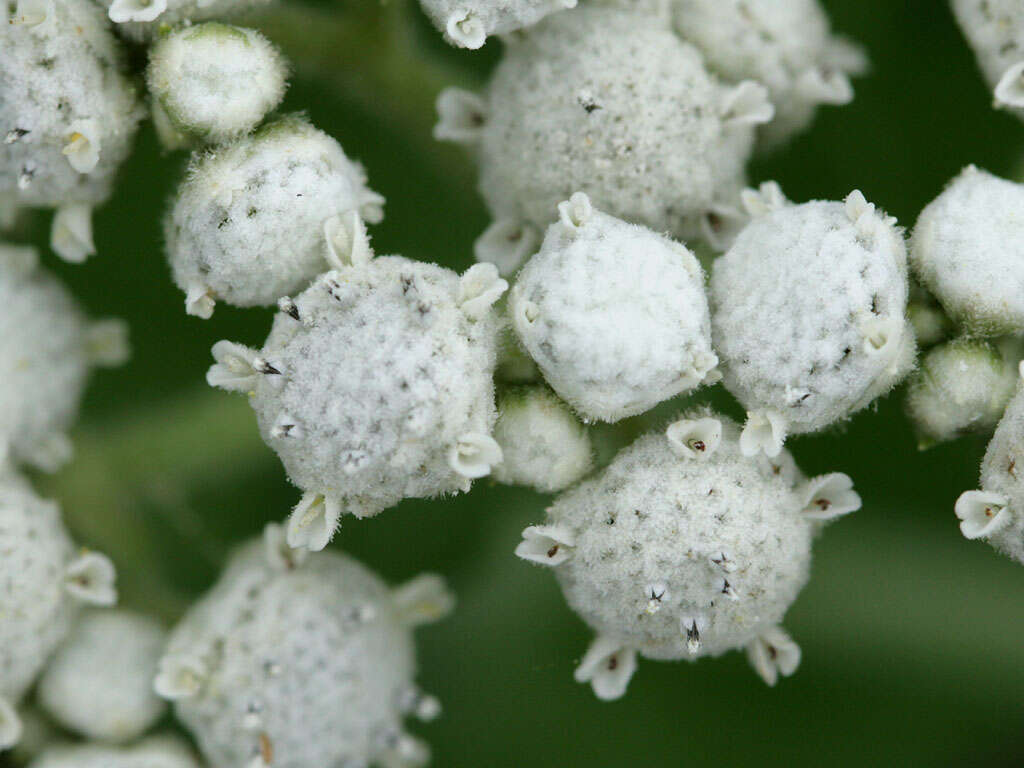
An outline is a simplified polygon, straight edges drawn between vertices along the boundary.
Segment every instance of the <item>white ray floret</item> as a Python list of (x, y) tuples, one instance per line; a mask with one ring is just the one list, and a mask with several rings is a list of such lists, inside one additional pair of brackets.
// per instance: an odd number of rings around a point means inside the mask
[(759, 194), (747, 193), (743, 198), (753, 218), (726, 254), (715, 262), (711, 280), (712, 324), (715, 347), (721, 359), (724, 384), (749, 411), (742, 445), (744, 452), (777, 455), (787, 435), (817, 431), (847, 418), (893, 387), (913, 368), (916, 349), (912, 327), (905, 317), (908, 289), (904, 239), (894, 220), (877, 210), (855, 190), (842, 202), (817, 201), (798, 205), (787, 205), (775, 185), (768, 184)]
[(490, 265), (476, 265), (460, 277), (447, 269), (394, 256), (351, 260), (351, 254), (369, 254), (364, 232), (356, 226), (344, 239), (349, 251), (338, 253), (336, 269), (319, 277), (303, 294), (282, 302), (268, 338), (259, 352), (227, 341), (216, 344), (213, 351), (216, 362), (207, 375), (212, 385), (249, 394), (264, 440), (278, 453), (292, 481), (305, 493), (287, 525), (289, 544), (319, 550), (329, 541), (343, 512), (369, 517), (407, 497), (427, 497), (467, 490), (472, 480), (487, 475), (503, 456), (491, 433), (496, 415), (492, 379), (500, 321), (492, 306), (507, 285)]
[(576, 6), (578, 0), (420, 0), (424, 11), (449, 43), (462, 48), (477, 49), (483, 46), (488, 36), (507, 34), (532, 25), (551, 13)]
[[(158, 692), (174, 700), (175, 713), (192, 734), (213, 768), (254, 765), (260, 759), (276, 768), (337, 765), (422, 765), (430, 754), (425, 745), (405, 733), (402, 722), (407, 713), (429, 719), (440, 712), (436, 700), (419, 692), (414, 684), (415, 664), (412, 628), (441, 617), (452, 608), (452, 599), (439, 576), (424, 575), (394, 590), (356, 561), (337, 552), (323, 552), (283, 568), (280, 559), (281, 531), (245, 545), (231, 560), (217, 584), (190, 610), (172, 633), (156, 684)], [(193, 669), (188, 687), (181, 686), (181, 669)]]
[(683, 246), (666, 237), (596, 211), (585, 194), (578, 193), (559, 205), (560, 220), (549, 227), (540, 250), (522, 269), (509, 296), (509, 310), (516, 333), (554, 391), (586, 419), (612, 422), (647, 411), (661, 401), (698, 387), (718, 362), (711, 348), (710, 321), (704, 290), (704, 276), (696, 257)]
[[(576, 680), (590, 683), (598, 697), (609, 700), (623, 695), (638, 654), (656, 660), (694, 659), (746, 648), (756, 669), (771, 686), (779, 674), (791, 675), (799, 661), (799, 650), (777, 625), (807, 580), (812, 539), (822, 521), (852, 512), (861, 505), (848, 477), (837, 473), (800, 482), (765, 460), (742, 455), (739, 425), (708, 411), (696, 411), (669, 426), (666, 432), (646, 435), (621, 452), (603, 472), (560, 495), (549, 509), (545, 525), (526, 528), (517, 556), (553, 568), (568, 603), (596, 633), (596, 639), (577, 670)], [(705, 444), (704, 451), (694, 449), (697, 440)], [(679, 441), (688, 435), (691, 445)]]
[(155, 39), (175, 28), (186, 28), (192, 24), (213, 20), (222, 21), (241, 14), (255, 7), (267, 5), (271, 0), (97, 0), (98, 4), (106, 7), (108, 16), (116, 25), (118, 33), (135, 41), (147, 41)]

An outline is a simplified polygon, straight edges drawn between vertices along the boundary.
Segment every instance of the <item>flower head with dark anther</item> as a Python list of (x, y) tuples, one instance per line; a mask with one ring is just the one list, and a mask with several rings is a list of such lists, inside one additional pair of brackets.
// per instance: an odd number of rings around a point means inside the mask
[(807, 480), (760, 456), (747, 458), (740, 449), (740, 428), (732, 422), (709, 411), (697, 411), (672, 424), (665, 432), (648, 434), (623, 450), (603, 472), (559, 496), (549, 509), (545, 525), (526, 528), (516, 554), (529, 561), (552, 567), (569, 604), (598, 636), (576, 671), (576, 680), (590, 683), (600, 699), (621, 697), (636, 666), (636, 653), (654, 659), (695, 659), (745, 647), (755, 668), (771, 686), (779, 676), (793, 673), (799, 661), (799, 649), (777, 625), (807, 580), (812, 538), (821, 523), (859, 509), (860, 500), (847, 477), (837, 473)]
[(408, 714), (427, 720), (439, 714), (438, 703), (416, 689), (412, 627), (440, 618), (450, 610), (454, 601), (439, 577), (425, 574), (393, 590), (357, 561), (336, 552), (317, 553), (300, 563), (285, 564), (283, 531), (274, 525), (261, 540), (251, 542), (234, 555), (215, 587), (190, 610), (172, 634), (156, 680), (156, 691), (173, 701), (177, 715), (195, 737), (211, 768), (268, 765), (278, 768), (380, 764), (394, 766), (422, 766), (430, 754), (426, 746), (405, 732), (401, 721)]

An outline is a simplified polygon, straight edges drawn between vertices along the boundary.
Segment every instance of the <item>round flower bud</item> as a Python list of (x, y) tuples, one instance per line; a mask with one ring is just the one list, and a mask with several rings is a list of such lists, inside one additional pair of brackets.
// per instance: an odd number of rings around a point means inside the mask
[(707, 72), (696, 49), (680, 40), (656, 14), (587, 6), (568, 13), (556, 13), (510, 41), (483, 97), (451, 89), (440, 94), (435, 137), (474, 145), (480, 165), (480, 188), (495, 220), (476, 243), (477, 260), (494, 262), (508, 274), (531, 252), (529, 245), (554, 218), (557, 204), (579, 190), (588, 194), (597, 208), (618, 217), (684, 238), (713, 234), (721, 215), (733, 209), (753, 140), (753, 126), (771, 119), (772, 109), (764, 87), (748, 81), (727, 88)]
[(965, 538), (985, 540), (998, 551), (1024, 564), (1024, 448), (1024, 387), (1018, 387), (998, 425), (981, 464), (980, 490), (968, 491), (961, 495), (955, 506), (955, 512), (960, 521), (960, 528)]
[(383, 198), (368, 188), (362, 167), (345, 156), (338, 142), (294, 115), (269, 124), (232, 144), (207, 153), (195, 155), (165, 222), (168, 257), (176, 284), (185, 292), (187, 313), (209, 319), (217, 299), (238, 306), (272, 305), (283, 296), (302, 290), (317, 275), (328, 269), (329, 248), (343, 217), (354, 211), (372, 223), (381, 221)]
[(133, 40), (144, 41), (165, 33), (171, 29), (211, 20), (222, 20), (242, 13), (254, 7), (268, 4), (269, 0), (97, 0), (101, 5), (106, 6), (110, 20), (116, 23), (118, 32)]
[(471, 49), (477, 49), (483, 46), (488, 36), (498, 34), (506, 34), (532, 25), (551, 13), (576, 6), (578, 0), (420, 0), (423, 10), (449, 43), (456, 46)]
[(201, 768), (188, 746), (177, 738), (160, 736), (149, 738), (132, 747), (120, 747), (95, 744), (70, 745), (50, 747), (31, 763), (28, 768)]
[(798, 205), (787, 204), (776, 184), (768, 184), (743, 196), (753, 219), (742, 231), (729, 251), (715, 262), (711, 279), (712, 323), (715, 346), (721, 358), (725, 386), (749, 411), (742, 445), (748, 454), (763, 450), (770, 457), (779, 451), (786, 435), (817, 431), (848, 417), (888, 391), (912, 369), (916, 350), (912, 327), (905, 317), (908, 289), (905, 244), (896, 223), (854, 191), (842, 202), (817, 201)]
[(950, 316), (970, 334), (989, 337), (1024, 332), (1024, 227), (1019, 212), (1024, 204), (1024, 185), (999, 178), (969, 165), (920, 214), (914, 229), (910, 251), (911, 264), (918, 278), (936, 297)]
[(773, 146), (782, 143), (809, 125), (819, 104), (844, 105), (854, 98), (849, 76), (863, 73), (867, 66), (866, 57), (859, 48), (842, 38), (830, 34), (828, 17), (817, 0), (672, 0), (674, 27), (678, 34), (698, 48), (712, 71), (728, 81), (755, 80), (766, 87), (775, 110), (775, 118), (760, 128), (762, 145)]
[(952, 0), (952, 7), (961, 28), (974, 51), (981, 69), (993, 92), (995, 106), (1013, 110), (1018, 117), (1024, 120), (1024, 12), (1018, 0)]
[(0, 751), (18, 742), (22, 728), (15, 707), (69, 631), (82, 604), (109, 605), (116, 601), (114, 566), (104, 555), (76, 548), (63, 524), (57, 504), (39, 498), (25, 481), (10, 472), (0, 476), (0, 576), (0, 603), (3, 607), (3, 619), (0, 623)]
[(407, 713), (428, 719), (439, 714), (438, 701), (416, 690), (413, 627), (443, 617), (454, 603), (439, 576), (424, 574), (393, 590), (359, 562), (336, 552), (322, 552), (305, 559), (288, 550), (279, 527), (271, 525), (262, 540), (248, 543), (233, 556), (216, 586), (191, 609), (173, 631), (155, 683), (158, 693), (173, 700), (176, 714), (194, 736), (211, 768), (272, 765), (276, 768), (381, 764), (397, 766), (423, 765), (429, 749), (403, 731), (402, 720)]
[(79, 206), (77, 227), (68, 232), (66, 217), (54, 223), (54, 246), (60, 256), (78, 262), (93, 252), (89, 209), (109, 198), (115, 173), (129, 152), (142, 109), (129, 79), (123, 73), (122, 51), (100, 9), (90, 0), (18, 0), (17, 5), (5, 3), (5, 18), (0, 21), (0, 173), (0, 197), (10, 197), (17, 206)]
[(250, 131), (281, 101), (286, 87), (286, 66), (278, 50), (259, 31), (213, 22), (182, 28), (162, 37), (151, 47), (147, 78), (149, 90), (177, 130), (207, 141), (220, 142)]
[(711, 348), (709, 311), (704, 293), (704, 276), (697, 258), (683, 246), (649, 230), (594, 211), (586, 194), (578, 193), (559, 206), (560, 220), (549, 227), (540, 251), (523, 268), (509, 297), (509, 311), (518, 337), (557, 394), (586, 419), (612, 422), (647, 411), (662, 401), (699, 386), (718, 362)]
[(529, 561), (553, 567), (568, 604), (598, 635), (576, 671), (577, 682), (589, 682), (600, 699), (621, 697), (636, 666), (636, 654), (661, 660), (696, 659), (746, 647), (756, 670), (772, 685), (780, 674), (792, 674), (799, 660), (799, 649), (777, 625), (808, 579), (812, 537), (821, 522), (858, 509), (861, 502), (845, 474), (831, 474), (794, 484), (798, 473), (786, 472), (763, 457), (749, 458), (741, 452), (739, 427), (728, 419), (700, 410), (672, 424), (664, 433), (649, 433), (621, 452), (603, 472), (559, 496), (549, 509), (545, 525), (526, 528), (516, 554)]
[(911, 281), (907, 314), (909, 320), (913, 326), (918, 345), (922, 348), (936, 344), (945, 340), (949, 337), (954, 329), (952, 323), (933, 296), (920, 286), (916, 281)]
[(97, 365), (118, 365), (126, 359), (128, 352), (126, 325), (119, 320), (89, 321), (70, 295), (56, 279), (37, 265), (37, 256), (33, 248), (0, 244), (0, 417), (0, 464), (5, 458), (18, 463), (26, 463), (47, 471), (54, 471), (71, 456), (71, 444), (66, 432), (76, 419), (80, 400), (90, 369)]
[(305, 492), (289, 523), (288, 540), (292, 545), (320, 549), (330, 540), (342, 512), (362, 517), (374, 515), (406, 497), (426, 497), (467, 490), (472, 479), (484, 476), (501, 460), (501, 450), (490, 435), (495, 418), (492, 381), (499, 323), (491, 306), (507, 287), (492, 265), (476, 265), (461, 277), (441, 267), (394, 256), (373, 259), (358, 221), (353, 220), (347, 264), (340, 261), (294, 300), (286, 299), (260, 352), (224, 341), (212, 348), (216, 362), (206, 377), (211, 385), (248, 393), (264, 440), (278, 453), (291, 480)]
[(967, 433), (985, 431), (995, 427), (1015, 390), (1018, 378), (1018, 365), (1022, 356), (1019, 341), (1007, 340), (998, 345), (982, 340), (958, 339), (936, 347), (923, 357), (919, 369), (911, 379), (907, 392), (906, 406), (908, 415), (918, 434), (921, 449), (936, 443), (953, 439)]
[(111, 609), (89, 613), (82, 617), (48, 666), (38, 684), (37, 695), (39, 703), (57, 722), (89, 739), (119, 743), (133, 740), (149, 729), (163, 714), (166, 703), (155, 694), (152, 683), (166, 639), (166, 633), (159, 623), (144, 615), (128, 611)]
[(497, 421), (494, 428), (494, 437), (502, 451), (502, 461), (493, 467), (492, 474), (497, 481), (505, 484), (528, 486), (542, 493), (551, 493), (563, 490), (588, 474), (593, 466), (593, 449), (588, 430), (562, 401), (543, 386), (512, 387), (499, 397)]

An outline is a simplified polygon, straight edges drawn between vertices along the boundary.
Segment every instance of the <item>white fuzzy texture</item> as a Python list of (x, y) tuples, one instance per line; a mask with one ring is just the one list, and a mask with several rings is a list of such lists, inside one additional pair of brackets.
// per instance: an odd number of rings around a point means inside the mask
[(493, 477), (500, 483), (527, 486), (545, 494), (563, 490), (588, 474), (593, 465), (593, 448), (588, 430), (562, 401), (544, 386), (513, 387), (501, 395), (498, 402), (498, 418), (494, 428), (494, 438), (502, 449), (503, 460), (493, 468)]
[(536, 23), (546, 16), (559, 10), (576, 6), (577, 0), (421, 0), (422, 8), (448, 42), (455, 46), (472, 49), (480, 48), (490, 35), (510, 33)]
[(11, 711), (33, 682), (51, 655), (68, 633), (83, 601), (109, 603), (114, 599), (112, 572), (106, 574), (109, 578), (93, 580), (94, 572), (80, 569), (85, 557), (75, 546), (64, 526), (56, 503), (39, 498), (27, 483), (14, 474), (0, 473), (0, 603), (4, 617), (0, 624), (0, 750), (17, 742), (21, 730), (17, 721), (11, 722)]
[(509, 310), (517, 335), (553, 389), (586, 419), (612, 422), (647, 411), (658, 403), (699, 386), (718, 360), (711, 348), (709, 311), (704, 291), (704, 276), (697, 258), (686, 248), (664, 236), (593, 210), (586, 195), (578, 194), (561, 205), (562, 219), (549, 227), (540, 251), (523, 268), (509, 296)]
[(278, 453), (292, 482), (308, 494), (325, 498), (332, 514), (374, 515), (407, 497), (428, 497), (468, 489), (471, 478), (487, 474), (488, 465), (475, 472), (462, 467), (458, 457), (467, 437), (493, 443), (489, 436), (495, 419), (493, 377), (499, 323), (494, 310), (485, 305), (482, 310), (463, 295), (469, 279), (485, 268), (479, 264), (462, 278), (445, 268), (389, 255), (324, 274), (290, 304), (292, 313), (279, 313), (259, 356), (280, 373), (255, 374), (224, 385), (234, 358), (214, 348), (220, 362), (210, 370), (209, 382), (248, 392), (264, 440)]
[(612, 215), (684, 238), (701, 235), (713, 210), (733, 204), (744, 179), (745, 166), (753, 141), (753, 126), (772, 116), (764, 89), (750, 82), (729, 89), (707, 73), (697, 50), (674, 35), (666, 23), (647, 13), (585, 6), (551, 16), (511, 41), (481, 101), (452, 89), (442, 94), (436, 136), (476, 145), (480, 169), (480, 189), (497, 224), (512, 230), (519, 223), (542, 230), (555, 219), (557, 204), (579, 190), (589, 195), (596, 207)]
[(1024, 387), (1019, 386), (998, 425), (981, 464), (980, 482), (981, 492), (974, 491), (963, 494), (958, 502), (956, 511), (961, 520), (961, 529), (968, 538), (984, 539), (998, 551), (1024, 564)]
[(132, 747), (121, 747), (90, 744), (49, 747), (28, 768), (202, 768), (185, 743), (175, 738), (161, 736), (149, 738)]
[[(302, 564), (281, 564), (268, 556), (264, 540), (247, 545), (234, 555), (217, 584), (186, 615), (172, 633), (156, 687), (176, 696), (175, 712), (196, 739), (211, 768), (268, 765), (278, 768), (310, 768), (314, 766), (367, 765), (412, 742), (402, 731), (403, 710), (416, 702), (413, 624), (400, 588), (394, 591), (360, 563), (335, 551), (315, 554)], [(192, 688), (184, 691), (167, 686), (182, 663), (198, 671)], [(443, 591), (432, 597), (447, 600)]]
[(133, 40), (145, 41), (155, 38), (170, 29), (210, 20), (225, 20), (254, 8), (269, 4), (270, 0), (96, 0), (101, 6), (106, 6), (110, 19), (117, 23), (118, 32)]
[(949, 315), (973, 335), (991, 336), (1024, 331), (1024, 185), (999, 178), (972, 165), (966, 168), (921, 212), (914, 229), (910, 253), (912, 267), (920, 280), (936, 297)]
[(270, 305), (283, 296), (303, 290), (315, 276), (328, 269), (325, 224), (334, 217), (354, 212), (371, 222), (381, 221), (383, 199), (367, 187), (363, 167), (348, 159), (337, 142), (302, 119), (291, 116), (268, 125), (226, 147), (194, 156), (165, 222), (167, 252), (175, 282), (187, 295), (186, 309), (192, 314), (208, 318), (217, 299), (238, 306)]
[(867, 59), (856, 46), (830, 33), (827, 15), (818, 0), (671, 0), (675, 31), (701, 51), (710, 70), (729, 81), (755, 80), (767, 87), (776, 117), (760, 129), (762, 142), (768, 145), (780, 144), (809, 125), (819, 104), (846, 104), (854, 97), (849, 77), (864, 71)]
[(101, 10), (90, 0), (42, 0), (38, 2), (3, 0), (4, 18), (0, 18), (0, 197), (12, 196), (18, 205), (49, 207), (71, 202), (98, 205), (109, 196), (116, 170), (128, 154), (142, 112), (134, 87), (122, 71), (122, 51)]
[(753, 194), (746, 197), (755, 217), (742, 231), (729, 251), (715, 262), (710, 283), (714, 343), (722, 361), (724, 384), (748, 411), (772, 420), (778, 446), (786, 434), (814, 432), (844, 419), (890, 389), (913, 368), (915, 346), (912, 326), (905, 318), (908, 291), (906, 254), (902, 233), (891, 220), (854, 192), (843, 202), (818, 201), (792, 206), (777, 197), (762, 209)]
[[(746, 647), (774, 628), (807, 581), (815, 514), (825, 509), (840, 514), (859, 508), (859, 500), (845, 481), (844, 492), (819, 502), (820, 479), (795, 485), (799, 477), (762, 457), (748, 458), (740, 450), (738, 426), (723, 417), (699, 410), (662, 432), (645, 435), (620, 453), (602, 473), (561, 495), (549, 509), (545, 527), (524, 531), (525, 540), (516, 554), (552, 566), (568, 603), (597, 634), (598, 644), (655, 659), (694, 659)], [(625, 690), (625, 681), (609, 689), (584, 660), (576, 679), (590, 679), (601, 698), (614, 698)], [(549, 540), (534, 548), (529, 541), (546, 528)], [(607, 669), (616, 673), (621, 658)]]
[(39, 683), (37, 697), (40, 704), (57, 722), (87, 738), (107, 742), (124, 743), (138, 737), (152, 726), (164, 712), (167, 704), (153, 692), (153, 682), (166, 640), (166, 631), (158, 622), (142, 614), (130, 611), (109, 609), (84, 614), (47, 667)]
[(220, 142), (251, 130), (282, 100), (286, 85), (286, 66), (278, 50), (259, 31), (215, 22), (209, 22), (197, 26), (182, 28), (160, 38), (151, 49), (147, 77), (149, 91), (157, 99), (174, 127), (207, 141)]
[(951, 4), (962, 31), (973, 49), (985, 78), (994, 92), (996, 106), (1013, 108), (1015, 114), (1024, 120), (1024, 101), (1020, 100), (1024, 92), (1024, 72), (1021, 68), (1024, 63), (1024, 9), (1018, 0), (952, 0)]
[(66, 433), (77, 417), (80, 400), (90, 369), (97, 364), (117, 364), (127, 357), (127, 330), (119, 321), (90, 322), (64, 287), (51, 275), (36, 265), (36, 255), (33, 249), (0, 243), (0, 461), (4, 456), (18, 463), (26, 463), (51, 472), (69, 457), (71, 448)]
[(922, 447), (938, 442), (954, 439), (966, 433), (984, 431), (995, 427), (1014, 392), (1018, 381), (1018, 364), (1022, 356), (1019, 342), (1007, 340), (997, 345), (983, 340), (958, 339), (935, 347), (925, 355), (908, 388), (906, 405), (909, 418), (917, 430)]

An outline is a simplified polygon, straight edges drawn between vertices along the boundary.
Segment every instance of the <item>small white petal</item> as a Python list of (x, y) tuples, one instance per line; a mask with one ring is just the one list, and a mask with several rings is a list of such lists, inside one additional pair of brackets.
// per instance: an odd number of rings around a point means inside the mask
[(108, 13), (110, 20), (116, 23), (139, 22), (151, 22), (157, 19), (167, 8), (167, 0), (115, 0), (109, 8)]
[(323, 231), (327, 252), (327, 262), (332, 269), (341, 269), (365, 265), (372, 260), (373, 255), (365, 225), (357, 212), (351, 211), (344, 214), (333, 216), (324, 222)]
[(854, 91), (847, 74), (838, 70), (823, 70), (816, 67), (805, 71), (796, 80), (796, 90), (802, 97), (811, 102), (834, 105), (846, 105), (853, 99)]
[(304, 548), (314, 552), (324, 549), (331, 539), (338, 525), (342, 509), (337, 499), (308, 491), (303, 496), (289, 517), (287, 525), (287, 544), (293, 548)]
[(787, 206), (789, 203), (778, 183), (773, 181), (769, 181), (761, 184), (756, 190), (751, 188), (744, 189), (741, 193), (741, 201), (744, 207), (752, 217), (762, 216)]
[(813, 478), (805, 482), (802, 492), (805, 500), (803, 504), (802, 514), (807, 518), (817, 520), (830, 520), (857, 510), (861, 508), (861, 499), (853, 489), (853, 481), (844, 473), (832, 473)]
[(791, 676), (798, 668), (801, 658), (801, 651), (799, 647), (781, 627), (773, 627), (751, 642), (747, 648), (748, 659), (754, 669), (769, 686), (774, 686), (780, 674), (784, 676)]
[(726, 92), (722, 100), (721, 111), (722, 120), (727, 125), (737, 126), (762, 124), (771, 121), (775, 114), (775, 109), (769, 98), (767, 89), (761, 84), (751, 80), (744, 80)]
[(1011, 511), (1008, 507), (1009, 499), (1001, 494), (983, 491), (968, 491), (961, 495), (955, 505), (955, 514), (961, 520), (960, 527), (962, 533), (968, 539), (988, 538), (997, 533), (1012, 522), (1013, 516)]
[(114, 605), (118, 599), (115, 586), (116, 576), (115, 567), (109, 558), (99, 552), (85, 552), (66, 566), (64, 583), (66, 591), (77, 599), (88, 604), (104, 606)]
[(55, 213), (51, 227), (51, 247), (56, 254), (66, 261), (73, 263), (81, 263), (96, 252), (93, 236), (91, 206), (81, 203), (74, 203), (60, 206)]
[(575, 680), (580, 683), (589, 682), (595, 694), (599, 699), (607, 701), (618, 699), (624, 694), (636, 669), (636, 650), (625, 647), (617, 640), (604, 636), (598, 636), (592, 643), (574, 673)]
[(1020, 61), (1007, 69), (998, 82), (994, 90), (995, 99), (997, 106), (1005, 106), (1017, 108), (1024, 108), (1024, 61)]
[(559, 203), (557, 207), (560, 221), (564, 227), (570, 231), (574, 232), (585, 225), (593, 215), (593, 207), (588, 196), (582, 192), (576, 192), (566, 201)]
[(786, 436), (786, 420), (782, 415), (772, 411), (753, 411), (748, 413), (748, 417), (740, 436), (740, 448), (744, 456), (753, 456), (761, 452), (770, 457), (776, 457), (781, 450)]
[(489, 310), (500, 298), (508, 288), (508, 282), (500, 278), (498, 268), (492, 263), (478, 263), (468, 269), (460, 279), (457, 302), (469, 319), (477, 320), (485, 317)]
[(681, 458), (702, 460), (708, 458), (715, 450), (720, 443), (722, 432), (722, 425), (719, 420), (712, 418), (703, 418), (695, 420), (680, 420), (670, 425), (666, 431), (666, 435), (672, 449)]
[(529, 561), (550, 566), (556, 566), (568, 560), (572, 555), (572, 550), (575, 545), (575, 538), (571, 531), (559, 526), (529, 526), (522, 533), (522, 540), (515, 550), (515, 555)]
[(161, 697), (168, 700), (176, 700), (194, 697), (201, 691), (208, 677), (208, 669), (202, 658), (192, 654), (169, 654), (160, 660), (158, 672), (154, 680), (154, 690)]
[(438, 121), (434, 128), (433, 134), (436, 139), (467, 143), (477, 142), (480, 138), (487, 121), (487, 110), (484, 101), (476, 94), (462, 89), (449, 87), (443, 90), (438, 97), (436, 104), (438, 115)]
[(451, 613), (455, 606), (455, 597), (441, 576), (431, 573), (423, 573), (393, 590), (392, 595), (398, 614), (408, 626), (415, 626), (438, 621)]
[(474, 13), (464, 10), (454, 12), (448, 19), (446, 25), (447, 37), (458, 46), (470, 49), (477, 49), (483, 46), (486, 39), (486, 31), (483, 23)]
[(281, 524), (271, 523), (264, 528), (263, 538), (266, 557), (271, 566), (280, 571), (289, 571), (299, 567), (306, 561), (310, 553), (308, 549), (299, 549), (293, 548), (288, 545), (285, 529)]
[(462, 436), (450, 449), (448, 458), (449, 464), (456, 473), (468, 479), (476, 479), (490, 474), (492, 466), (502, 461), (502, 452), (500, 446), (491, 436), (477, 433), (470, 433)]
[(902, 317), (881, 317), (873, 316), (861, 323), (860, 330), (864, 337), (863, 346), (865, 353), (873, 356), (890, 354), (899, 350), (901, 340), (906, 325)]
[(213, 314), (216, 302), (213, 292), (205, 285), (198, 283), (191, 283), (187, 289), (185, 301), (186, 313), (191, 316), (198, 317), (202, 319), (209, 319)]
[(101, 149), (101, 134), (99, 123), (94, 119), (76, 120), (70, 125), (67, 136), (67, 142), (62, 150), (72, 167), (81, 174), (87, 174), (93, 170), (98, 163)]
[(474, 254), (477, 261), (494, 264), (502, 275), (513, 275), (525, 261), (535, 252), (539, 239), (537, 230), (532, 226), (514, 219), (497, 219), (477, 239), (474, 244)]
[(256, 386), (259, 376), (254, 366), (257, 355), (255, 351), (245, 346), (227, 341), (219, 341), (212, 347), (212, 354), (216, 363), (208, 369), (206, 378), (209, 385), (230, 391), (247, 392), (252, 391)]

